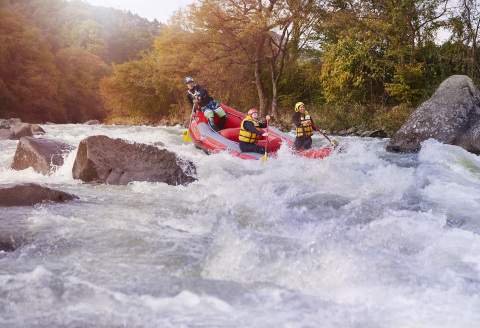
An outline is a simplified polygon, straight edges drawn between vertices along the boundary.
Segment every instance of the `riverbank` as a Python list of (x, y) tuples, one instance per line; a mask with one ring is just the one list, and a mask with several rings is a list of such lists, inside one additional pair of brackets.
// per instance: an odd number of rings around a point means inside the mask
[[(391, 136), (398, 131), (415, 108), (407, 105), (388, 107), (383, 106), (379, 107), (367, 106), (337, 106), (324, 105), (307, 109), (312, 116), (316, 125), (328, 134), (343, 136), (370, 136), (375, 132), (374, 136), (383, 138)], [(188, 125), (190, 112), (184, 108), (183, 116), (177, 115), (177, 117), (160, 119), (135, 116), (111, 116), (104, 121), (104, 124), (111, 125), (140, 126), (140, 125), (153, 126), (173, 126), (180, 125), (186, 128)], [(291, 117), (294, 113), (289, 109), (283, 108), (278, 110), (279, 116), (269, 121), (271, 125), (284, 132), (291, 132), (294, 128)]]

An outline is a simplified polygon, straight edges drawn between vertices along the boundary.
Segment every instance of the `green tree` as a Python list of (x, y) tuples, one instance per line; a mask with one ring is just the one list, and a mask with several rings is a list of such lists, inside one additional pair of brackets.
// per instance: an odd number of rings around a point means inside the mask
[(101, 89), (104, 96), (106, 106), (110, 111), (110, 117), (128, 117), (141, 120), (148, 120), (155, 122), (162, 118), (167, 118), (171, 116), (171, 105), (173, 100), (177, 98), (178, 90), (175, 89), (175, 85), (170, 84), (168, 79), (163, 79), (152, 60), (144, 59), (145, 60), (132, 61), (114, 66), (114, 74), (109, 77), (105, 77), (101, 82)]
[[(446, 0), (398, 0), (394, 1), (382, 0), (353, 1), (335, 1), (335, 8), (326, 26), (322, 26), (317, 30), (322, 36), (317, 37), (325, 42), (322, 45), (323, 54), (327, 59), (322, 71), (323, 84), (326, 88), (326, 100), (342, 99), (339, 94), (350, 101), (376, 103), (385, 101), (385, 85), (391, 95), (402, 101), (416, 101), (420, 99), (422, 85), (425, 81), (422, 68), (425, 57), (421, 52), (426, 49), (425, 44), (433, 40), (439, 21), (446, 11)], [(438, 8), (442, 9), (439, 13)]]
[(464, 72), (475, 80), (480, 80), (479, 61), (479, 56), (478, 52), (479, 42), (480, 20), (480, 5), (478, 1), (470, 0), (457, 0), (456, 5), (452, 11), (449, 19), (447, 23), (452, 33), (450, 41), (456, 47), (456, 59), (465, 67)]
[(85, 50), (78, 50), (67, 48), (58, 52), (56, 56), (58, 66), (62, 75), (61, 92), (61, 97), (64, 101), (63, 106), (66, 112), (66, 121), (74, 123), (82, 123), (90, 119), (104, 120), (106, 112), (103, 108), (102, 99), (99, 86), (100, 80), (109, 73), (110, 68), (97, 56)]
[[(277, 87), (282, 75), (285, 63), (297, 49), (292, 46), (299, 45), (298, 41), (308, 29), (315, 17), (309, 15), (316, 7), (314, 1), (306, 0), (270, 0), (266, 1), (256, 0), (248, 0), (244, 1), (236, 0), (204, 0), (199, 5), (191, 14), (193, 24), (191, 31), (195, 34), (198, 46), (209, 50), (201, 53), (199, 60), (203, 61), (203, 65), (221, 60), (240, 67), (253, 73), (253, 78), (257, 93), (261, 117), (267, 114), (268, 99), (272, 99), (272, 114), (276, 116), (278, 96)], [(267, 96), (267, 88), (272, 90), (272, 97)], [(266, 82), (270, 75), (270, 83)]]

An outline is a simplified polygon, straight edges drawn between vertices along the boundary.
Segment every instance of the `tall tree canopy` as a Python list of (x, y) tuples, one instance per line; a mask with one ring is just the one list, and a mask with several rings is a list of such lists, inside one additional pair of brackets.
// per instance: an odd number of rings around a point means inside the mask
[[(134, 118), (137, 122), (187, 117), (191, 110), (185, 100), (184, 78), (189, 75), (205, 86), (218, 101), (245, 112), (250, 108), (258, 106), (263, 117), (267, 112), (276, 117), (290, 112), (297, 101), (307, 102), (311, 113), (320, 118), (316, 121), (338, 128), (361, 124), (375, 128), (387, 127), (394, 129), (412, 108), (431, 94), (442, 80), (453, 74), (466, 74), (480, 83), (478, 40), (480, 16), (477, 2), (472, 0), (322, 0), (200, 0), (171, 17), (168, 25), (152, 22), (133, 14), (112, 9), (91, 6), (81, 0), (0, 0), (0, 113), (1, 117), (16, 116), (26, 120), (65, 122), (79, 122), (91, 118)], [(450, 39), (440, 44), (435, 37), (441, 28), (451, 32)]]
[[(252, 79), (255, 83), (261, 115), (266, 115), (269, 97), (272, 102), (272, 115), (277, 116), (278, 90), (278, 84), (282, 76), (284, 67), (287, 61), (295, 59), (293, 55), (298, 54), (301, 39), (310, 29), (318, 18), (315, 14), (318, 10), (317, 2), (310, 0), (203, 0), (198, 7), (192, 12), (193, 32), (202, 36), (198, 38), (200, 47), (210, 50), (203, 52), (203, 57), (199, 59), (206, 65), (210, 62), (215, 62), (221, 58), (229, 64), (238, 66), (242, 69), (250, 70), (253, 74)], [(271, 89), (271, 97), (267, 95), (266, 89)], [(264, 86), (269, 80), (269, 87)]]
[(141, 52), (152, 49), (154, 37), (160, 34), (161, 26), (158, 22), (151, 22), (138, 16), (112, 9), (94, 7), (80, 1), (44, 0), (0, 0), (0, 117), (18, 117), (24, 120), (39, 122), (49, 121), (58, 122), (80, 122), (93, 118), (101, 119), (105, 117), (99, 85), (100, 79), (108, 74), (110, 70), (107, 63), (120, 63), (141, 57)]
[(428, 44), (434, 42), (436, 28), (445, 13), (447, 0), (362, 0), (358, 1), (336, 1), (331, 4), (331, 13), (327, 22), (318, 27), (317, 31), (320, 35), (333, 36), (323, 45), (324, 65), (322, 72), (322, 83), (327, 101), (337, 100), (382, 103), (387, 99), (386, 90), (392, 96), (402, 101), (416, 101), (422, 96), (421, 89), (425, 82), (423, 78), (426, 64), (423, 51)]
[[(314, 0), (267, 0), (201, 0), (185, 14), (180, 14), (156, 41), (154, 50), (143, 61), (149, 61), (151, 57), (157, 63), (153, 66), (158, 75), (168, 75), (171, 81), (178, 84), (187, 75), (195, 76), (196, 80), (215, 92), (221, 102), (243, 107), (256, 102), (259, 106), (261, 115), (267, 115), (269, 100), (272, 105), (272, 115), (277, 116), (278, 86), (286, 64), (294, 64), (303, 43), (302, 37), (312, 29), (316, 20), (315, 12), (319, 9)], [(256, 92), (257, 100), (251, 98)]]

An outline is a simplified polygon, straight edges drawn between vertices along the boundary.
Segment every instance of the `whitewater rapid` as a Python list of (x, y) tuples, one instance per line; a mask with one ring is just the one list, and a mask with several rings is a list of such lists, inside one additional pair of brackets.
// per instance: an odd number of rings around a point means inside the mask
[[(79, 200), (61, 204), (44, 204), (31, 207), (0, 207), (0, 238), (13, 238), (21, 243), (15, 252), (0, 252), (0, 327), (399, 327), (477, 327), (480, 317), (480, 158), (458, 147), (440, 144), (434, 140), (425, 141), (419, 154), (397, 154), (385, 152), (388, 139), (334, 137), (348, 149), (346, 153), (315, 160), (297, 157), (282, 148), (278, 157), (267, 162), (242, 160), (225, 154), (207, 155), (182, 139), (183, 127), (136, 127), (69, 125), (46, 125), (44, 137), (77, 146), (81, 140), (92, 135), (102, 135), (151, 144), (161, 141), (166, 148), (196, 164), (198, 181), (186, 186), (171, 186), (161, 183), (134, 182), (126, 186), (86, 184), (72, 178), (71, 172), (76, 154), (74, 150), (52, 176), (42, 176), (31, 169), (16, 171), (9, 169), (19, 141), (0, 141), (0, 183), (34, 182), (77, 195)], [(324, 136), (314, 135), (314, 146), (326, 145)]]

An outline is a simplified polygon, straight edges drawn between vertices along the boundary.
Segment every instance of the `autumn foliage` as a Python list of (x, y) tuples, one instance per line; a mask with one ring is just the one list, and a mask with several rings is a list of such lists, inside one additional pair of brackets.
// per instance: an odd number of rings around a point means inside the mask
[[(108, 122), (156, 123), (188, 118), (191, 110), (185, 100), (184, 76), (192, 76), (207, 88), (216, 100), (242, 111), (255, 107), (259, 109), (262, 117), (268, 113), (274, 117), (278, 125), (282, 119), (289, 121), (294, 103), (303, 101), (323, 128), (338, 129), (359, 126), (395, 131), (417, 104), (428, 98), (445, 78), (454, 74), (465, 74), (480, 82), (478, 43), (479, 9), (475, 1), (458, 1), (455, 6), (447, 6), (447, 0), (363, 0), (357, 1), (277, 0), (199, 0), (184, 10), (174, 14), (166, 25), (113, 9), (94, 7), (79, 1), (43, 0), (0, 0), (0, 117), (16, 116), (29, 121), (80, 122), (94, 118)], [(449, 40), (440, 42), (437, 37), (441, 30), (449, 32)]]
[[(59, 0), (30, 0), (18, 1), (0, 0), (0, 118), (18, 117), (25, 121), (36, 122), (78, 123), (91, 119), (104, 119), (108, 113), (103, 105), (99, 84), (101, 78), (112, 73), (111, 65), (117, 62), (123, 62), (140, 57), (140, 52), (151, 48), (154, 37), (159, 34), (160, 25), (123, 12), (104, 8), (96, 8), (81, 2), (67, 2)], [(157, 25), (156, 30), (151, 25)]]

